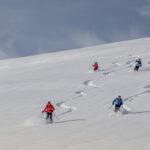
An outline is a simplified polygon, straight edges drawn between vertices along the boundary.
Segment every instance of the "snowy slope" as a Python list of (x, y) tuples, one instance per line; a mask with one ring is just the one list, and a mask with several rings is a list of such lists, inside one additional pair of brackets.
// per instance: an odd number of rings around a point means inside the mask
[[(150, 38), (121, 42), (98, 46), (61, 52), (47, 54), (22, 58), (4, 60), (0, 61), (0, 123), (0, 149), (7, 150), (47, 150), (51, 149), (56, 150), (142, 150), (149, 150), (150, 146), (149, 142), (150, 136), (149, 132), (150, 130), (150, 103), (149, 99), (150, 93)], [(50, 124), (45, 121), (45, 113), (41, 117), (41, 112), (46, 104), (49, 99), (56, 108), (54, 118), (55, 124)], [(123, 97), (125, 106), (131, 111), (123, 110), (115, 115), (113, 115), (113, 107), (109, 109), (113, 99), (119, 95)], [(142, 58), (143, 66), (137, 73), (133, 71), (135, 59)], [(94, 72), (91, 69), (91, 65), (97, 60), (100, 66), (100, 71)]]

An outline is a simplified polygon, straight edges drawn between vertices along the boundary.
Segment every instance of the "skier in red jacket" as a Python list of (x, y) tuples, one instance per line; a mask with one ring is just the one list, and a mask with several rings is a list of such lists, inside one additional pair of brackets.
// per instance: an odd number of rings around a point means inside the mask
[(48, 104), (47, 104), (42, 112), (43, 114), (43, 112), (47, 112), (47, 114), (46, 121), (50, 116), (50, 121), (53, 122), (52, 115), (52, 114), (55, 109), (53, 105), (52, 105), (50, 101), (48, 101)]
[(94, 69), (94, 71), (98, 70), (99, 67), (97, 62), (96, 61), (94, 65), (92, 65)]

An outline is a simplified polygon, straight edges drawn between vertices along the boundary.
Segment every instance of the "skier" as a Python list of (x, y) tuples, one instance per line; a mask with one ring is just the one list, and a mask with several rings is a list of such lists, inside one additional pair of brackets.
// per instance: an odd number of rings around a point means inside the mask
[(98, 70), (99, 67), (97, 62), (96, 61), (94, 65), (92, 65), (94, 70), (94, 71)]
[(118, 112), (120, 108), (123, 103), (121, 96), (118, 96), (117, 98), (113, 100), (112, 105), (116, 104), (115, 105), (115, 109), (114, 112)]
[(139, 67), (143, 66), (142, 65), (141, 59), (137, 59), (139, 60), (136, 60), (136, 64), (134, 70), (137, 71), (138, 71)]
[(55, 109), (53, 105), (52, 105), (50, 101), (48, 101), (48, 104), (47, 104), (42, 112), (43, 114), (43, 112), (47, 112), (47, 115), (46, 120), (50, 117), (51, 124), (53, 122), (52, 115), (52, 114)]

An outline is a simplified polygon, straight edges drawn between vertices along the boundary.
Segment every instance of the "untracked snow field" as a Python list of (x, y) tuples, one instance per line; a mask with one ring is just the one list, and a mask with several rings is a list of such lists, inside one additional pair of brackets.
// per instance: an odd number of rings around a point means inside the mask
[[(121, 42), (85, 48), (46, 54), (21, 58), (2, 60), (0, 62), (0, 149), (3, 150), (150, 150), (150, 38), (141, 39)], [(41, 113), (49, 99), (55, 108), (54, 123), (52, 124), (45, 120), (46, 114)], [(110, 107), (113, 101), (119, 94), (123, 97), (124, 105), (116, 115), (113, 111), (115, 107)], [(143, 66), (137, 71), (133, 71), (135, 64), (135, 59), (142, 58)], [(94, 72), (91, 66), (96, 60), (99, 64), (100, 69)]]

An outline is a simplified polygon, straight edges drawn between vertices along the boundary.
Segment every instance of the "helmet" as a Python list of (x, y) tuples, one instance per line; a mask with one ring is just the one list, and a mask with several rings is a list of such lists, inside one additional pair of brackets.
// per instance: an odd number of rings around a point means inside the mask
[(118, 96), (118, 98), (121, 98), (121, 96)]

